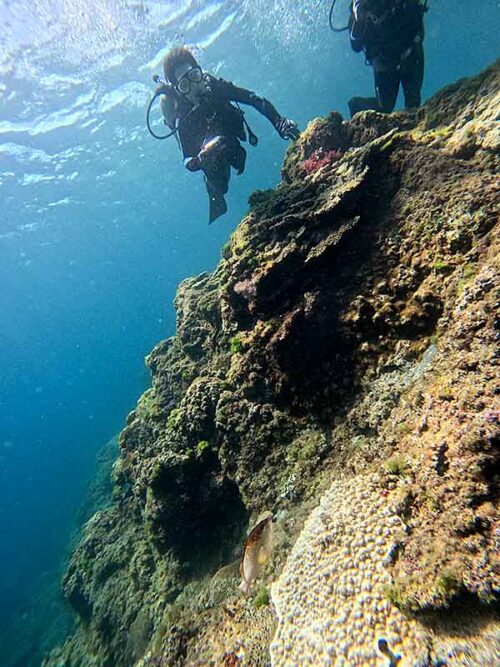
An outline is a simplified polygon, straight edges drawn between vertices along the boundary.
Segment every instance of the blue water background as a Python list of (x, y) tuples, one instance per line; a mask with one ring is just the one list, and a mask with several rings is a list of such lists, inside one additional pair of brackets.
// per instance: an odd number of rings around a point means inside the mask
[[(57, 574), (99, 448), (122, 427), (124, 418), (150, 379), (142, 360), (154, 344), (174, 332), (173, 297), (182, 278), (214, 267), (224, 242), (246, 211), (250, 192), (275, 186), (286, 146), (266, 120), (250, 109), (246, 115), (261, 142), (257, 150), (250, 147), (246, 174), (232, 181), (229, 214), (208, 228), (206, 194), (200, 177), (184, 171), (175, 141), (156, 142), (144, 128), (144, 112), (155, 72), (167, 47), (181, 42), (196, 46), (201, 64), (210, 71), (268, 97), (281, 113), (295, 119), (303, 129), (311, 118), (336, 109), (347, 115), (346, 102), (351, 95), (372, 94), (372, 76), (362, 57), (351, 52), (346, 33), (334, 36), (327, 27), (328, 2), (274, 0), (147, 2), (116, 0), (48, 0), (36, 3), (19, 0), (0, 3), (0, 626), (7, 627), (13, 618), (36, 616), (39, 605), (34, 595), (44, 571)], [(427, 18), (425, 98), (456, 78), (477, 73), (497, 57), (500, 16), (498, 0), (431, 0)]]

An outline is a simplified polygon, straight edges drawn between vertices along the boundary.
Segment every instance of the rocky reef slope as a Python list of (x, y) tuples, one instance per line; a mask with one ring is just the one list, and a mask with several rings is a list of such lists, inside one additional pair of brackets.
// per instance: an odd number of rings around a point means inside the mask
[[(120, 437), (121, 455), (114, 467), (114, 504), (91, 518), (63, 580), (63, 591), (81, 619), (77, 633), (45, 663), (52, 666), (205, 665), (401, 665), (492, 665), (498, 655), (499, 530), (498, 523), (499, 350), (498, 121), (500, 75), (498, 63), (480, 76), (446, 88), (416, 113), (363, 113), (346, 123), (337, 113), (313, 121), (287, 155), (279, 188), (251, 195), (250, 211), (233, 235), (215, 272), (184, 281), (177, 294), (177, 336), (159, 344), (147, 358), (153, 385), (140, 399)], [(267, 509), (275, 514), (275, 553), (248, 599), (238, 594), (238, 559), (246, 529)]]

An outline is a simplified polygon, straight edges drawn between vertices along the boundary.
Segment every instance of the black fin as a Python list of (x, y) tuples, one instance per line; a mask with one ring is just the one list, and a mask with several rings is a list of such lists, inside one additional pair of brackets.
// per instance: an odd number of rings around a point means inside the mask
[(211, 224), (218, 218), (223, 215), (227, 212), (227, 204), (224, 196), (218, 193), (212, 193), (209, 197), (209, 224)]
[(361, 111), (371, 110), (380, 111), (380, 106), (379, 106), (377, 98), (373, 97), (374, 98), (352, 97), (348, 102), (351, 118), (357, 113)]

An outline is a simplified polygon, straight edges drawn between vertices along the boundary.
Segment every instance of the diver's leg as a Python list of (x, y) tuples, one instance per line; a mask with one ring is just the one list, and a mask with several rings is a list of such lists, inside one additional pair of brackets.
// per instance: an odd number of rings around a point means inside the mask
[(209, 165), (205, 165), (203, 168), (205, 175), (213, 190), (220, 194), (224, 195), (228, 192), (230, 176), (230, 165), (225, 156), (221, 156), (220, 160)]
[(405, 100), (405, 104), (407, 108), (415, 108), (420, 106), (421, 100), (421, 91), (424, 75), (424, 52), (422, 42), (415, 45), (410, 54), (402, 63), (401, 68), (401, 77)]
[(388, 113), (393, 112), (397, 99), (400, 81), (400, 74), (396, 66), (390, 64), (374, 63), (374, 76), (376, 92), (379, 108), (383, 113)]
[(238, 175), (242, 174), (245, 168), (247, 154), (245, 149), (241, 145), (238, 140), (238, 139), (234, 137), (228, 140), (227, 149), (227, 155), (230, 165), (236, 170)]
[(222, 136), (217, 136), (210, 140), (205, 142), (199, 154), (199, 158), (202, 169), (213, 190), (223, 195), (227, 194), (230, 176), (230, 163), (228, 158), (227, 143), (227, 138)]

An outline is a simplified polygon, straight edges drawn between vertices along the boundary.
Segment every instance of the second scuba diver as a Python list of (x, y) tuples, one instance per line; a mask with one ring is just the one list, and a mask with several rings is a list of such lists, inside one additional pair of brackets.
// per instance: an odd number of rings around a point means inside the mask
[(246, 122), (238, 103), (253, 106), (271, 122), (281, 137), (286, 140), (296, 140), (300, 133), (295, 123), (281, 116), (270, 102), (252, 92), (204, 72), (189, 49), (179, 47), (171, 50), (164, 58), (163, 67), (166, 81), (161, 81), (152, 102), (158, 95), (165, 124), (176, 134), (183, 153), (185, 167), (192, 172), (200, 171), (204, 174), (209, 200), (209, 224), (228, 211), (224, 195), (228, 192), (231, 166), (240, 174), (244, 172), (247, 153), (240, 142), (248, 140), (251, 145), (257, 145), (257, 139)]
[(364, 51), (367, 63), (373, 67), (376, 93), (376, 98), (355, 97), (348, 101), (351, 116), (359, 111), (372, 109), (386, 113), (393, 112), (401, 83), (403, 89), (406, 107), (411, 108), (420, 106), (424, 69), (424, 56), (423, 43), (424, 35), (423, 16), (427, 8), (427, 0), (353, 0), (349, 24), (351, 47), (356, 52)]

